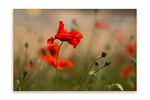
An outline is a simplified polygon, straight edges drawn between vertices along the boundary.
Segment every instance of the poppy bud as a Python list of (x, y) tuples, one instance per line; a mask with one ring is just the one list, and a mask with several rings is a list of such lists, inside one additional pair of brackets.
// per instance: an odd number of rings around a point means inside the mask
[(97, 62), (95, 62), (95, 65), (98, 66), (100, 64)]
[(108, 66), (112, 63), (110, 61), (106, 61), (105, 64), (105, 66)]
[(107, 55), (107, 53), (106, 52), (102, 52), (101, 57), (106, 57)]
[(33, 64), (33, 61), (31, 60), (30, 59), (29, 63), (32, 67)]
[(24, 70), (23, 73), (23, 77), (25, 78), (28, 72)]
[(47, 54), (45, 49), (43, 47), (41, 50), (42, 55), (46, 55)]
[(29, 46), (27, 42), (25, 44), (25, 48), (29, 48), (27, 47)]

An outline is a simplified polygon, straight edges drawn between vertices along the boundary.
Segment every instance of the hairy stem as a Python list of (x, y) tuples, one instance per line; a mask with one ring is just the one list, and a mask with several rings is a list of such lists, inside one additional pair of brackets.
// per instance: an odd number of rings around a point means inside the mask
[(84, 82), (85, 82), (89, 72), (90, 72), (91, 69), (94, 63), (98, 60), (102, 58), (103, 57), (99, 57), (95, 59), (94, 59), (92, 63), (84, 77), (79, 87), (79, 91), (82, 87)]
[(101, 70), (106, 67), (105, 64), (104, 66), (95, 71), (91, 76), (88, 81), (86, 85), (85, 84), (85, 89), (87, 87), (88, 89), (90, 81), (96, 73), (100, 71)]

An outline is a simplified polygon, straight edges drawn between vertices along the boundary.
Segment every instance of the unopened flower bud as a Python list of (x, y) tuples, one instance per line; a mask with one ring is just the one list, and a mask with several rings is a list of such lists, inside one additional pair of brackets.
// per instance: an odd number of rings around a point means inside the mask
[(25, 78), (28, 72), (24, 70), (23, 73), (23, 77)]
[(105, 66), (108, 66), (112, 63), (110, 61), (106, 61), (105, 64)]
[(28, 48), (29, 45), (26, 41), (25, 46), (25, 48)]
[(30, 59), (29, 63), (32, 67), (33, 64), (33, 61), (31, 60)]
[(101, 57), (106, 57), (107, 55), (107, 53), (106, 52), (102, 52)]

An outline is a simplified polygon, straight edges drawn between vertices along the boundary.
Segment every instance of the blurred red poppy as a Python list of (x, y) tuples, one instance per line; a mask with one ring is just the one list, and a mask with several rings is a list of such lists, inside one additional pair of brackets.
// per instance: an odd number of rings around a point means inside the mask
[(71, 68), (73, 67), (73, 65), (71, 61), (69, 60), (63, 60), (65, 61), (58, 60), (58, 61), (57, 66), (56, 64), (56, 57), (55, 57), (51, 55), (46, 55), (42, 56), (42, 59), (49, 64), (53, 66), (52, 67), (56, 68), (56, 66), (58, 67), (57, 68), (61, 70), (66, 67)]
[(100, 29), (104, 29), (104, 30), (108, 29), (108, 25), (105, 20), (99, 20), (95, 22), (95, 27)]
[(64, 25), (63, 21), (60, 21), (59, 24), (59, 26), (57, 34), (55, 35), (55, 39), (59, 39), (61, 41), (66, 41), (70, 43), (72, 45), (73, 45), (74, 48), (76, 48), (76, 47), (79, 43), (82, 38), (83, 38), (82, 34), (75, 30), (73, 30), (70, 32), (68, 32), (68, 31), (64, 29)]
[(57, 65), (56, 64), (56, 58), (58, 51), (59, 45), (57, 44), (49, 44), (47, 47), (39, 49), (39, 52), (42, 57), (42, 59), (50, 65), (51, 65), (56, 68), (56, 66), (57, 66), (58, 70), (59, 69), (63, 69), (65, 67), (72, 68), (73, 66), (73, 64), (71, 60), (63, 60), (63, 61), (58, 59), (58, 61)]
[(134, 69), (130, 66), (126, 66), (122, 69), (121, 74), (121, 76), (125, 78), (133, 74), (134, 73)]
[(68, 31), (64, 29), (64, 23), (61, 21), (60, 20), (58, 30), (56, 36), (55, 34), (55, 39), (59, 39), (61, 41), (66, 41), (71, 38), (70, 34), (68, 34)]
[(127, 54), (131, 56), (134, 56), (136, 52), (136, 43), (135, 42), (131, 42), (127, 44), (126, 49)]
[(76, 47), (79, 43), (82, 38), (83, 38), (82, 34), (75, 30), (73, 30), (70, 32), (68, 32), (68, 31), (64, 29), (64, 25), (63, 21), (60, 21), (59, 24), (58, 31), (54, 38), (52, 37), (47, 40), (48, 46), (47, 48), (46, 48), (49, 53), (48, 54), (44, 53), (44, 56), (42, 52), (42, 59), (48, 63), (49, 64), (56, 68), (61, 69), (62, 69), (66, 66), (67, 67), (72, 68), (73, 66), (72, 62), (70, 60), (66, 60), (62, 61), (58, 59), (59, 49), (60, 48), (62, 44), (59, 46), (58, 44), (54, 44), (54, 40), (57, 39), (58, 39), (63, 42), (66, 41), (70, 43), (72, 45), (73, 45), (74, 48), (76, 48)]
[(49, 44), (47, 47), (48, 52), (53, 56), (55, 56), (55, 58), (58, 52), (59, 45), (57, 44)]
[(54, 38), (52, 37), (48, 39), (47, 42), (49, 44), (53, 44), (54, 42)]

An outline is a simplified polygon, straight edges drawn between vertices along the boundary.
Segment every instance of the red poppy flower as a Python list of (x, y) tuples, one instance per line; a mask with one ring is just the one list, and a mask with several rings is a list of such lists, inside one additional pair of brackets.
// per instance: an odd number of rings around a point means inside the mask
[(67, 33), (71, 35), (71, 39), (68, 39), (68, 42), (72, 45), (73, 45), (74, 48), (76, 48), (76, 47), (79, 43), (82, 37), (82, 36), (78, 31), (74, 30), (70, 32), (69, 33)]
[(136, 49), (136, 43), (134, 42), (129, 42), (131, 43), (127, 44), (126, 48), (127, 54), (131, 56), (135, 55)]
[[(42, 59), (50, 65), (51, 65), (56, 68), (56, 58), (58, 51), (59, 45), (57, 44), (49, 44), (47, 47), (39, 49), (39, 52), (42, 57)], [(63, 69), (65, 67), (72, 68), (73, 66), (73, 62), (72, 64), (71, 60), (63, 60), (63, 61), (58, 59), (57, 69), (58, 68), (59, 69)]]
[(55, 56), (55, 58), (58, 52), (59, 45), (57, 44), (49, 44), (47, 47), (48, 52), (53, 56)]
[(38, 50), (39, 54), (43, 56), (46, 55), (50, 54), (55, 57), (56, 57), (56, 56), (58, 52), (59, 45), (57, 44), (49, 44), (48, 46), (41, 48)]
[(70, 34), (68, 34), (68, 31), (64, 29), (64, 24), (61, 20), (59, 23), (59, 26), (57, 34), (55, 35), (55, 39), (59, 39), (61, 41), (66, 41), (71, 38)]
[(49, 44), (53, 44), (54, 42), (54, 38), (52, 37), (48, 39), (47, 42)]
[(79, 43), (82, 38), (83, 38), (82, 34), (75, 30), (73, 30), (70, 32), (68, 32), (68, 31), (64, 29), (64, 25), (63, 21), (60, 21), (59, 24), (59, 26), (57, 34), (55, 35), (55, 39), (59, 39), (61, 41), (66, 41), (70, 43), (72, 45), (73, 45), (74, 48), (76, 48), (76, 47)]
[[(73, 66), (72, 62), (69, 60), (63, 60), (65, 61), (58, 60), (57, 68), (61, 70), (65, 67), (67, 67), (72, 68)], [(51, 67), (55, 67), (56, 69), (56, 57), (50, 55), (46, 55), (42, 57), (43, 60), (49, 64), (53, 66)]]
[(104, 29), (104, 30), (108, 29), (108, 23), (107, 25), (106, 21), (102, 20), (99, 20), (95, 22), (95, 27), (100, 29)]
[(133, 75), (134, 69), (133, 68), (129, 66), (125, 66), (122, 70), (121, 73), (122, 77), (125, 77), (123, 78), (130, 76), (132, 73)]

